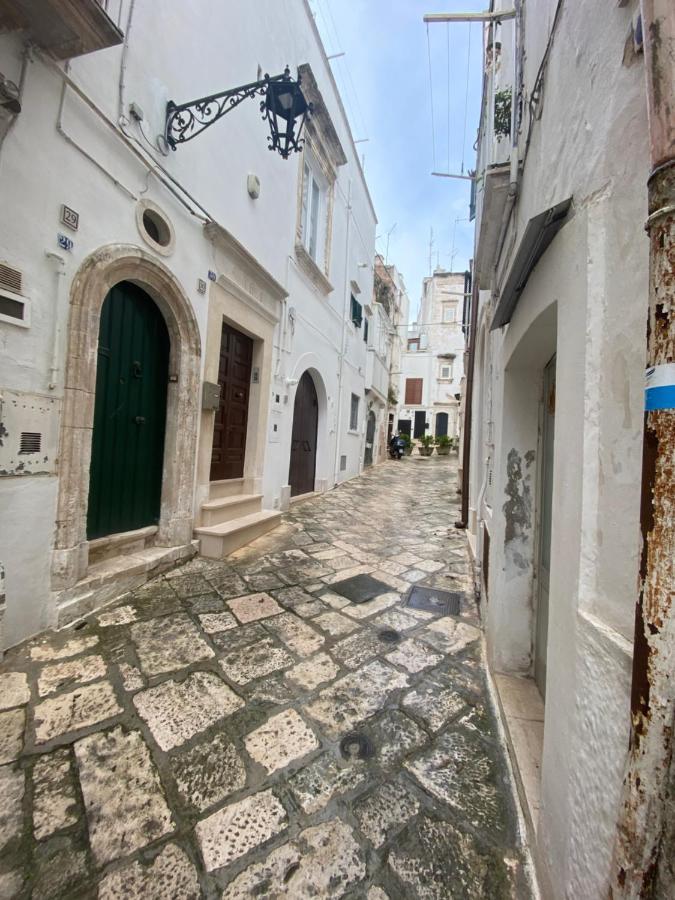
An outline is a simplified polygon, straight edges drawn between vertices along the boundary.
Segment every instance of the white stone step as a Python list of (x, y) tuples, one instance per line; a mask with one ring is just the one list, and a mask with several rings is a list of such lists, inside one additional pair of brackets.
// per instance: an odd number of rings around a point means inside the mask
[(262, 494), (240, 494), (235, 496), (212, 499), (202, 504), (201, 511), (201, 526), (209, 526), (231, 521), (251, 514), (260, 511), (262, 507)]
[(211, 500), (238, 495), (242, 493), (244, 485), (244, 477), (215, 481), (211, 481), (209, 487), (209, 499)]
[(221, 559), (269, 531), (278, 525), (281, 519), (281, 513), (276, 511), (263, 510), (234, 520), (216, 525), (208, 526), (201, 526), (195, 529), (194, 534), (200, 541), (200, 555), (208, 558)]

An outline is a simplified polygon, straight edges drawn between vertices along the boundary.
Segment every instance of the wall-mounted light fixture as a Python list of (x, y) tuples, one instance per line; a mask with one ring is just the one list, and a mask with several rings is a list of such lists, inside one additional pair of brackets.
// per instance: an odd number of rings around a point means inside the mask
[(287, 66), (283, 74), (271, 77), (267, 74), (261, 80), (182, 104), (178, 105), (171, 101), (167, 104), (165, 131), (165, 138), (168, 145), (175, 151), (178, 144), (191, 140), (246, 99), (259, 95), (265, 98), (259, 103), (263, 120), (267, 120), (270, 126), (269, 149), (278, 152), (285, 160), (293, 152), (299, 152), (304, 144), (301, 136), (304, 125), (312, 110), (312, 104), (307, 102), (300, 88), (300, 76), (295, 79), (291, 79), (290, 70)]

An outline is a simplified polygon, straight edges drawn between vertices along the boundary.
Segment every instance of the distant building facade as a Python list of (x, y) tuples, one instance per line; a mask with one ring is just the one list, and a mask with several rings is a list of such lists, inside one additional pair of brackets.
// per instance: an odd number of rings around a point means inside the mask
[(464, 337), (462, 329), (462, 318), (467, 280), (467, 274), (436, 269), (432, 275), (424, 279), (418, 320), (409, 325), (402, 354), (399, 390), (400, 403), (397, 426), (398, 430), (407, 432), (413, 439), (424, 435), (457, 437), (460, 385), (464, 370)]

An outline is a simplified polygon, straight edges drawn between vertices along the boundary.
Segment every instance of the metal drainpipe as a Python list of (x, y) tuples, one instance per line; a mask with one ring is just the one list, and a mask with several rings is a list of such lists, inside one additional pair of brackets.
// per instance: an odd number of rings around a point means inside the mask
[(648, 390), (644, 426), (641, 514), (642, 548), (640, 566), (640, 590), (637, 602), (632, 684), (630, 745), (617, 826), (611, 896), (623, 900), (656, 897), (659, 855), (669, 850), (660, 846), (666, 823), (669, 770), (674, 749), (675, 685), (672, 668), (675, 651), (675, 606), (673, 599), (675, 544), (675, 412), (673, 403), (675, 340), (675, 132), (672, 118), (675, 102), (673, 68), (675, 57), (675, 8), (670, 0), (641, 0), (644, 41), (647, 103), (652, 171), (648, 181), (648, 217), (646, 225), (650, 243), (649, 274), (649, 310), (647, 330), (647, 363), (663, 385), (671, 384), (670, 400), (666, 397), (658, 408), (653, 409)]
[(347, 219), (345, 246), (345, 261), (344, 265), (345, 295), (343, 311), (340, 362), (338, 377), (337, 410), (336, 447), (334, 469), (334, 485), (337, 486), (339, 478), (339, 461), (341, 446), (342, 410), (343, 406), (342, 395), (342, 387), (346, 338), (347, 320), (349, 313), (349, 302), (350, 296), (348, 275), (349, 263), (351, 211), (352, 182), (350, 178), (348, 185), (347, 206), (346, 205)]

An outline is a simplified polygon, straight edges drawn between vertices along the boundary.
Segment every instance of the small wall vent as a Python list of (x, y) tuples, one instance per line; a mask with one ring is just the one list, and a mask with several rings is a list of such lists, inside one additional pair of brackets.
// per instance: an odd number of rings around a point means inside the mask
[(19, 271), (3, 263), (0, 263), (0, 286), (7, 288), (13, 292), (21, 295), (22, 289), (22, 273)]
[(347, 456), (345, 455), (341, 455), (340, 460), (340, 471), (346, 471), (347, 465)]
[(39, 453), (41, 449), (41, 443), (42, 435), (38, 432), (20, 432), (20, 445), (19, 454), (26, 454)]

